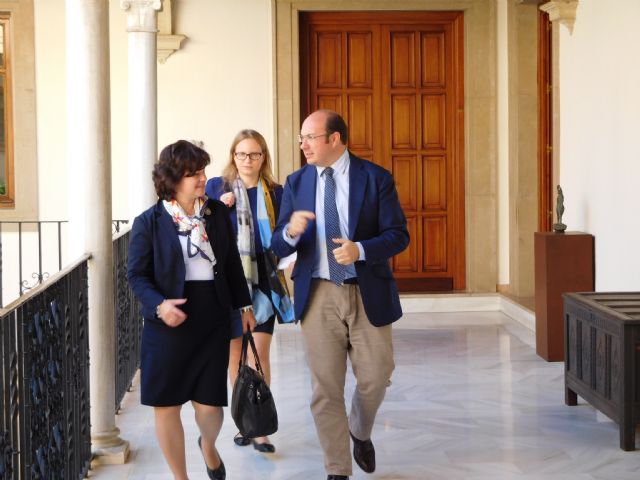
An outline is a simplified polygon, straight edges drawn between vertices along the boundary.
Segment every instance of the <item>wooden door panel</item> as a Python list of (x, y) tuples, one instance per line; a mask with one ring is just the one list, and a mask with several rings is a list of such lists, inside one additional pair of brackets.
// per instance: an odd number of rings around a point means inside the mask
[[(416, 274), (421, 270), (418, 268), (419, 262), (419, 244), (415, 242), (411, 242), (408, 248), (400, 254), (393, 257), (392, 264), (394, 272), (399, 272), (411, 274)], [(415, 216), (407, 216), (407, 228), (412, 239), (420, 237), (418, 230), (418, 218)]]
[(372, 63), (369, 61), (372, 56), (372, 35), (369, 31), (365, 33), (347, 33), (348, 59), (348, 77), (347, 86), (350, 88), (373, 88), (372, 75)]
[(415, 150), (416, 146), (416, 123), (415, 110), (416, 100), (414, 95), (409, 95), (402, 94), (398, 95), (392, 95), (391, 100), (391, 117), (392, 139), (392, 148), (395, 150)]
[(414, 212), (418, 210), (417, 200), (418, 196), (417, 192), (418, 188), (416, 180), (417, 176), (417, 160), (415, 155), (397, 155), (393, 157), (393, 173), (396, 186), (398, 193), (400, 203), (405, 212), (410, 211)]
[(328, 109), (333, 110), (341, 114), (343, 113), (342, 104), (342, 95), (338, 94), (330, 95), (324, 94), (317, 96), (317, 108), (322, 109)]
[(447, 207), (447, 195), (446, 184), (447, 177), (445, 157), (441, 156), (423, 156), (422, 181), (422, 208), (427, 211), (444, 211)]
[(362, 95), (349, 95), (348, 100), (349, 104), (348, 117), (350, 119), (349, 138), (349, 145), (355, 150), (361, 151), (364, 150), (373, 150), (372, 113), (372, 97), (367, 93)]
[(413, 32), (393, 32), (390, 37), (391, 49), (391, 84), (392, 88), (409, 87), (415, 87), (415, 56), (414, 49), (415, 41)]
[(393, 258), (392, 265), (400, 289), (417, 291), (465, 289), (465, 268), (464, 173), (463, 16), (462, 12), (303, 12), (300, 18), (300, 47), (302, 118), (318, 108), (327, 108), (340, 112), (349, 126), (349, 150), (392, 171), (401, 205), (407, 218), (411, 241), (408, 249)]
[(342, 61), (341, 44), (341, 34), (333, 32), (319, 32), (317, 36), (316, 41), (312, 43), (312, 49), (314, 44), (319, 51), (323, 52), (318, 62), (314, 65), (317, 73), (316, 82), (316, 88), (341, 88), (341, 65)]
[(446, 226), (446, 217), (442, 216), (432, 217), (423, 217), (423, 256), (423, 263), (422, 267), (425, 271), (434, 272), (447, 272), (447, 260), (446, 235), (447, 231)]
[(444, 51), (445, 37), (443, 32), (436, 33), (430, 32), (428, 33), (423, 33), (421, 37), (421, 53), (422, 75), (421, 83), (423, 87), (430, 87), (445, 88), (445, 55)]
[(436, 95), (423, 95), (422, 100), (422, 145), (423, 149), (446, 149), (446, 99), (445, 94), (438, 94)]

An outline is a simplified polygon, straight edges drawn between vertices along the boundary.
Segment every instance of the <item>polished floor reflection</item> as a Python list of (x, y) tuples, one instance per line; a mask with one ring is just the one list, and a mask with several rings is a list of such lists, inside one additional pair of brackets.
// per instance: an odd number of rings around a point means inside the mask
[[(395, 325), (394, 334), (396, 369), (373, 434), (378, 467), (374, 474), (365, 474), (354, 464), (354, 479), (403, 480), (453, 479), (457, 480), (548, 479), (566, 480), (575, 479), (639, 480), (640, 476), (640, 451), (626, 452), (618, 449), (618, 426), (580, 399), (577, 407), (564, 406), (563, 364), (546, 362), (536, 355), (534, 334), (500, 312), (408, 314)], [(231, 441), (236, 431), (228, 411), (218, 447), (225, 462), (228, 480), (324, 480), (323, 462), (308, 406), (310, 388), (298, 326), (277, 327), (273, 348), (273, 389), (280, 416), (280, 430), (272, 439), (278, 451), (274, 454), (260, 454), (251, 447), (237, 447)], [(140, 406), (135, 386), (117, 420), (122, 437), (131, 442), (132, 454), (127, 465), (98, 467), (89, 474), (96, 479), (172, 480), (154, 436), (152, 409)], [(185, 406), (183, 412), (190, 479), (206, 480), (204, 465), (196, 444), (197, 432), (191, 407)], [(353, 391), (352, 375), (346, 392)], [(635, 445), (640, 449), (640, 430)]]

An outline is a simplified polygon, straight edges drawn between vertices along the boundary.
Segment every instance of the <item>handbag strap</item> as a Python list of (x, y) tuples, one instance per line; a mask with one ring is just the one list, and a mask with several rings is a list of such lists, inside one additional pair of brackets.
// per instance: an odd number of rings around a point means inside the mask
[(248, 348), (250, 344), (250, 346), (254, 356), (256, 368), (257, 372), (264, 378), (264, 374), (260, 363), (257, 351), (253, 337), (251, 331), (248, 330), (243, 336), (241, 354), (238, 372), (243, 365), (247, 365)]

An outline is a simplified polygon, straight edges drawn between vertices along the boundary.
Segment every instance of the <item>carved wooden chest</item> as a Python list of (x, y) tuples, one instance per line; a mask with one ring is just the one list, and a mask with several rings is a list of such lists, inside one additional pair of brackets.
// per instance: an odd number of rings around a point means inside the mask
[(624, 292), (620, 293), (564, 293), (565, 353), (565, 404), (577, 405), (577, 394), (619, 424), (620, 435), (620, 449), (635, 450), (635, 427), (640, 421), (640, 292)]

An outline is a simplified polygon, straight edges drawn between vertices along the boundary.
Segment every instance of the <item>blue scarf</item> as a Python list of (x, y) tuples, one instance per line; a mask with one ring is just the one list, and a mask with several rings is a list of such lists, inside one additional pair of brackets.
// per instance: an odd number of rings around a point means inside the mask
[(272, 233), (275, 226), (275, 212), (271, 197), (268, 192), (265, 181), (261, 177), (257, 187), (257, 220), (260, 237), (264, 252), (265, 264), (270, 292), (270, 297), (258, 288), (251, 288), (258, 283), (254, 240), (255, 236), (253, 219), (246, 188), (239, 176), (231, 185), (236, 201), (236, 208), (238, 224), (238, 237), (237, 241), (245, 275), (252, 298), (255, 317), (258, 324), (265, 323), (275, 312), (280, 323), (288, 323), (296, 321), (294, 311), (283, 273), (277, 269), (278, 260), (271, 248)]

